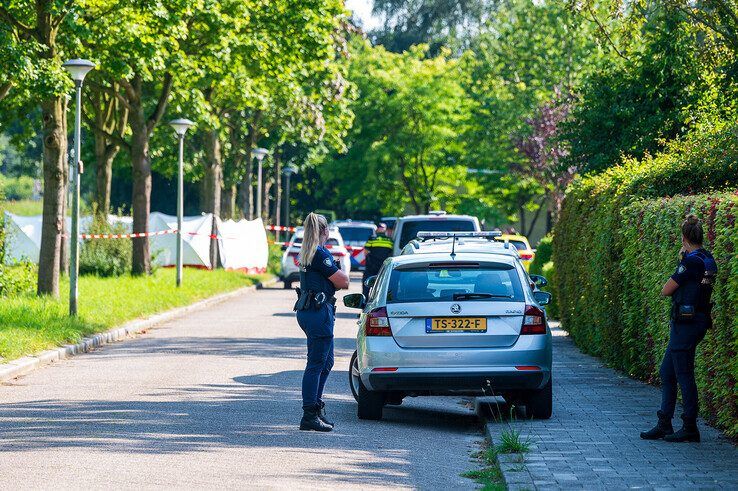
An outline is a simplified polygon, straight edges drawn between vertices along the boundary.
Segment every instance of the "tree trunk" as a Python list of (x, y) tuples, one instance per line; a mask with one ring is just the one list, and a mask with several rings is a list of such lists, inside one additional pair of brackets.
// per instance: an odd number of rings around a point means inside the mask
[[(132, 183), (133, 233), (149, 233), (148, 220), (150, 212), (151, 176), (151, 167), (149, 153), (149, 136), (147, 126), (142, 107), (139, 106), (130, 114), (132, 134), (131, 139)], [(132, 239), (133, 243), (132, 266), (132, 274), (137, 275), (149, 274), (151, 270), (151, 263), (149, 243), (149, 238), (145, 236)]]
[[(62, 216), (67, 217), (67, 211), (69, 204), (69, 166), (68, 151), (63, 152), (63, 193), (64, 199), (62, 203)], [(63, 237), (60, 247), (60, 274), (68, 274), (69, 270), (70, 252), (70, 244), (71, 238), (65, 239)], [(69, 100), (64, 96), (64, 111), (65, 117), (63, 118), (64, 134), (68, 136), (68, 119), (67, 119)], [(65, 219), (62, 226), (63, 230), (62, 235), (66, 237), (69, 233), (67, 227), (67, 220)]]
[(66, 160), (65, 156), (67, 147), (65, 101), (63, 96), (50, 99), (41, 103), (43, 127), (43, 163), (44, 185), (43, 212), (37, 291), (38, 295), (50, 295), (58, 297), (59, 293), (59, 277), (61, 258), (61, 247), (64, 217), (65, 189), (64, 180)]
[[(275, 223), (278, 227), (281, 225), (281, 211), (282, 189), (282, 168), (281, 155), (278, 153), (275, 154), (276, 190), (276, 194), (275, 205), (274, 209)], [(281, 237), (281, 232), (277, 231), (276, 234), (277, 241), (280, 241)]]
[(107, 216), (110, 212), (110, 201), (112, 174), (112, 164), (119, 151), (120, 147), (116, 145), (109, 145), (106, 137), (96, 132), (95, 137), (96, 180), (96, 189), (95, 196), (96, 212), (101, 216)]
[(234, 214), (236, 197), (237, 193), (236, 185), (229, 185), (231, 186), (226, 186), (222, 189), (221, 210), (221, 218), (225, 220), (233, 218)]
[[(205, 160), (204, 195), (205, 202), (202, 210), (207, 213), (212, 213), (216, 216), (220, 216), (221, 210), (221, 193), (223, 178), (221, 144), (218, 130), (211, 130), (206, 133), (205, 140), (205, 148), (206, 158)], [(212, 267), (216, 267), (218, 255), (218, 244), (216, 239), (211, 238), (210, 247), (210, 255)], [(212, 234), (216, 233), (215, 223), (213, 221)]]
[(251, 151), (253, 147), (247, 143), (245, 151), (246, 151), (246, 172), (242, 181), (240, 190), (243, 214), (248, 220), (253, 220), (254, 207), (253, 196), (253, 162), (250, 157)]

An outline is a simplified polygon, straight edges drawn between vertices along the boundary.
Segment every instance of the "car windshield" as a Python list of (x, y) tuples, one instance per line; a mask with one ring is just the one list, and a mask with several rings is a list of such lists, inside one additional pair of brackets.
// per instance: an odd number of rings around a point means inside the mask
[(369, 227), (360, 227), (340, 226), (339, 230), (344, 241), (347, 242), (359, 242), (364, 243), (369, 240), (373, 232), (373, 229)]
[(439, 301), (495, 301), (520, 302), (524, 301), (523, 289), (516, 271), (512, 266), (478, 266), (462, 267), (447, 266), (411, 269), (395, 269), (390, 276), (386, 303), (428, 302)]
[(403, 223), (400, 240), (399, 247), (402, 248), (411, 240), (417, 237), (417, 233), (423, 231), (442, 231), (446, 232), (457, 231), (476, 231), (475, 222), (471, 220), (463, 220), (445, 219), (437, 220), (429, 219), (427, 220), (407, 221)]

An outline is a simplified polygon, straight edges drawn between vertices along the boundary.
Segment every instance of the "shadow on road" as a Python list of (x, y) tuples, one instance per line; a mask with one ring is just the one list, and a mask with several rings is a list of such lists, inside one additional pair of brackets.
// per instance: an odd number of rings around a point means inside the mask
[(0, 453), (55, 448), (85, 448), (109, 452), (162, 454), (212, 451), (221, 448), (248, 447), (252, 449), (305, 449), (316, 454), (338, 451), (350, 461), (339, 468), (318, 468), (321, 474), (350, 484), (405, 486), (416, 462), (424, 457), (390, 444), (386, 435), (403, 431), (411, 437), (414, 429), (427, 428), (432, 430), (436, 444), (446, 437), (476, 429), (479, 425), (478, 417), (461, 406), (456, 409), (425, 407), (387, 407), (383, 422), (359, 421), (356, 416), (356, 404), (349, 394), (344, 396), (347, 371), (334, 371), (329, 382), (330, 395), (327, 399), (328, 414), (336, 421), (337, 429), (329, 435), (297, 431), (300, 414), (300, 385), (302, 370), (292, 370), (275, 373), (236, 377), (231, 384), (207, 384), (186, 388), (166, 389), (142, 396), (144, 400), (105, 401), (101, 400), (69, 401), (47, 400), (6, 404), (0, 407)]

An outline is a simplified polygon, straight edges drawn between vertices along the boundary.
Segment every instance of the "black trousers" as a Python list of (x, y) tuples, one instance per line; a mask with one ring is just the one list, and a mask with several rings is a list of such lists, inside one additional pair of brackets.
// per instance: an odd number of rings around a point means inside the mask
[(698, 315), (694, 322), (684, 323), (672, 321), (670, 327), (670, 339), (660, 367), (660, 374), (662, 385), (662, 401), (659, 416), (668, 419), (673, 418), (677, 399), (677, 389), (681, 388), (684, 411), (681, 418), (686, 422), (691, 423), (696, 421), (698, 414), (698, 396), (695, 378), (695, 357), (697, 345), (704, 338), (708, 325), (708, 320), (706, 316)]

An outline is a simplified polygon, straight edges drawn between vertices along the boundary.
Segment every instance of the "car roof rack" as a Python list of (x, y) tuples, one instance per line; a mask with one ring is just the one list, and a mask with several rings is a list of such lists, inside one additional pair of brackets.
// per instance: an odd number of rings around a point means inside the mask
[(421, 232), (423, 231), (417, 233), (417, 238), (421, 240), (421, 241), (452, 238), (452, 249), (450, 254), (453, 259), (456, 255), (455, 250), (456, 241), (460, 238), (486, 238), (491, 241), (496, 237), (501, 235), (501, 231), (471, 231), (445, 232), (441, 231), (431, 232)]

